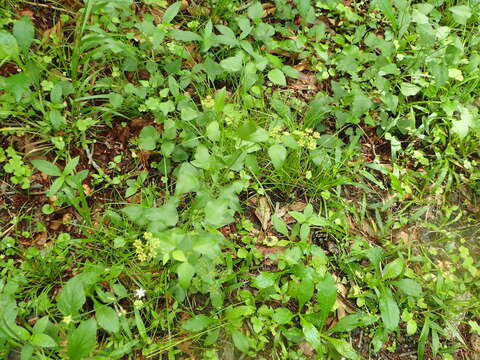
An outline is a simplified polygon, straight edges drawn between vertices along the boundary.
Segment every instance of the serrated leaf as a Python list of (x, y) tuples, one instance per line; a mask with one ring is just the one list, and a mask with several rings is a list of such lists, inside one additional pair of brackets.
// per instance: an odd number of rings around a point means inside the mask
[(97, 323), (93, 318), (83, 322), (74, 330), (68, 335), (67, 353), (70, 360), (80, 360), (86, 358), (94, 349), (96, 343)]
[(203, 330), (207, 328), (213, 321), (212, 319), (202, 314), (198, 315), (196, 315), (185, 322), (182, 326), (183, 329), (189, 331), (194, 332), (198, 332)]
[(30, 18), (26, 17), (22, 17), (22, 18), (14, 23), (13, 29), (13, 33), (21, 50), (24, 52), (28, 51), (33, 41), (35, 33), (35, 29)]
[(45, 160), (37, 159), (38, 160), (33, 160), (31, 161), (32, 165), (40, 171), (50, 176), (61, 176), (62, 172), (57, 166), (50, 162)]
[(114, 309), (106, 305), (97, 305), (95, 308), (95, 313), (98, 324), (101, 327), (105, 330), (110, 332), (115, 333), (119, 331), (119, 327), (120, 325), (118, 316)]
[(171, 22), (178, 13), (180, 9), (182, 1), (177, 1), (169, 6), (164, 13), (162, 20), (163, 25), (164, 24), (168, 24), (171, 23)]
[(60, 311), (66, 316), (70, 315), (72, 316), (77, 314), (82, 307), (86, 300), (83, 284), (78, 277), (74, 277), (67, 281), (60, 291), (57, 297), (57, 306)]
[(270, 81), (276, 85), (282, 86), (286, 86), (286, 79), (284, 73), (279, 69), (273, 69), (269, 71), (267, 75)]
[(275, 168), (276, 169), (277, 169), (281, 168), (287, 156), (287, 152), (286, 147), (280, 144), (275, 144), (268, 148), (268, 153), (270, 157)]
[(386, 288), (383, 288), (380, 293), (379, 300), (379, 307), (382, 319), (386, 330), (388, 331), (392, 331), (396, 329), (398, 325), (400, 317), (400, 312), (397, 304), (390, 289)]

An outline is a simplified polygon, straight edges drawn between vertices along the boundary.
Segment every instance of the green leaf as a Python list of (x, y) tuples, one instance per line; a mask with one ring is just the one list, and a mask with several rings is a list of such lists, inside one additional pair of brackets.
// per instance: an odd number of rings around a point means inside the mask
[(100, 327), (109, 332), (115, 333), (119, 331), (120, 325), (118, 316), (114, 309), (106, 305), (97, 305), (95, 308), (95, 316)]
[(250, 347), (250, 343), (248, 337), (238, 330), (233, 330), (231, 333), (234, 344), (238, 349), (244, 353), (247, 353)]
[(21, 50), (24, 52), (28, 51), (34, 39), (35, 31), (34, 27), (30, 18), (26, 17), (22, 17), (22, 18), (14, 23), (13, 29), (13, 33)]
[(417, 94), (420, 90), (421, 88), (413, 84), (407, 83), (405, 83), (405, 82), (401, 84), (401, 93), (405, 96), (413, 96)]
[(49, 122), (55, 130), (58, 130), (66, 127), (67, 123), (65, 118), (59, 110), (55, 109), (51, 110), (46, 113), (46, 117)]
[(473, 125), (474, 118), (471, 111), (466, 107), (462, 106), (460, 108), (460, 120), (453, 120), (452, 123), (452, 132), (453, 132), (458, 135), (461, 139), (465, 138), (467, 136), (470, 129)]
[(164, 24), (168, 24), (171, 23), (171, 22), (178, 13), (180, 9), (182, 1), (177, 1), (169, 6), (164, 13), (162, 20), (163, 25)]
[(57, 298), (57, 305), (59, 310), (65, 315), (76, 315), (82, 307), (86, 300), (85, 293), (82, 282), (78, 277), (74, 277), (67, 281), (67, 282), (62, 288)]
[(384, 269), (383, 272), (383, 278), (386, 279), (392, 279), (398, 277), (401, 273), (403, 269), (403, 260), (400, 258), (398, 258), (393, 261), (387, 264)]
[(273, 69), (269, 71), (267, 75), (270, 81), (276, 85), (282, 86), (286, 86), (286, 79), (284, 73), (279, 69)]
[(229, 209), (229, 203), (228, 199), (216, 199), (208, 201), (205, 207), (205, 221), (211, 226), (218, 228), (233, 222), (234, 220), (233, 211)]
[(276, 231), (286, 236), (288, 236), (288, 230), (287, 226), (283, 220), (277, 216), (275, 215), (274, 214), (271, 218), (272, 223)]
[(336, 301), (337, 291), (336, 285), (335, 281), (331, 275), (327, 273), (325, 277), (317, 286), (318, 295), (317, 297), (317, 301), (320, 307), (319, 317), (319, 321), (322, 326), (325, 324), (328, 315), (332, 309)]
[(58, 345), (56, 343), (49, 335), (41, 333), (37, 333), (39, 334), (33, 334), (31, 338), (30, 339), (30, 343), (35, 346), (44, 347), (54, 347)]
[(145, 126), (141, 131), (139, 135), (139, 145), (140, 149), (145, 150), (151, 151), (155, 149), (156, 145), (157, 142), (160, 137), (160, 135), (156, 129), (152, 126)]
[(270, 157), (275, 168), (276, 169), (281, 168), (287, 156), (287, 152), (286, 147), (280, 144), (274, 144), (268, 149), (268, 153)]
[(307, 342), (311, 344), (314, 348), (320, 348), (322, 344), (321, 343), (320, 334), (319, 332), (313, 324), (302, 318), (301, 321), (303, 333)]
[(83, 322), (74, 330), (68, 335), (67, 353), (70, 360), (80, 360), (86, 358), (94, 349), (96, 342), (97, 325), (95, 320), (92, 318), (88, 320)]
[(341, 339), (332, 338), (327, 336), (323, 337), (332, 345), (339, 354), (348, 359), (356, 360), (360, 360), (361, 358), (354, 349), (350, 343), (345, 340)]
[(415, 297), (421, 297), (423, 293), (421, 285), (416, 282), (415, 280), (409, 279), (404, 279), (394, 282), (394, 285), (404, 293), (407, 295)]
[(351, 314), (341, 318), (331, 331), (332, 332), (349, 332), (358, 327), (363, 327), (368, 326), (372, 324), (377, 321), (377, 316), (370, 315), (364, 312), (356, 312), (358, 313)]
[(249, 18), (252, 19), (260, 19), (263, 17), (264, 11), (261, 3), (257, 1), (258, 2), (254, 2), (248, 9), (247, 13)]
[(207, 328), (213, 321), (212, 319), (202, 314), (198, 315), (196, 315), (185, 322), (182, 326), (183, 329), (189, 331), (194, 332), (198, 332), (203, 330)]
[(394, 9), (393, 8), (391, 0), (376, 0), (374, 3), (383, 13), (385, 16), (393, 26), (396, 26), (397, 22)]
[(276, 323), (281, 325), (289, 323), (294, 316), (295, 315), (291, 313), (291, 311), (286, 308), (281, 307), (276, 309), (272, 317), (272, 320)]
[(449, 8), (449, 10), (452, 14), (455, 21), (460, 24), (462, 25), (466, 25), (468, 19), (472, 16), (472, 12), (469, 6), (465, 5), (457, 5), (459, 6), (454, 6)]
[(271, 287), (275, 285), (277, 276), (273, 273), (265, 272), (260, 273), (255, 279), (253, 283), (253, 286), (258, 288), (259, 289), (265, 289)]
[(301, 310), (305, 304), (305, 303), (309, 301), (313, 295), (314, 289), (314, 285), (313, 280), (309, 277), (307, 276), (302, 279), (296, 292), (296, 296), (299, 303), (299, 309)]
[(178, 171), (176, 185), (176, 194), (181, 194), (198, 190), (200, 186), (200, 182), (199, 177), (200, 173), (199, 170), (189, 163), (183, 163), (180, 167)]
[(32, 165), (40, 171), (50, 176), (61, 176), (62, 172), (57, 166), (50, 162), (45, 160), (37, 159), (39, 160), (33, 160), (31, 161)]
[(17, 60), (19, 53), (19, 49), (17, 41), (15, 37), (9, 33), (5, 31), (0, 31), (0, 62), (5, 59), (12, 59)]
[(202, 37), (194, 32), (178, 30), (179, 29), (175, 29), (170, 32), (170, 35), (174, 40), (181, 41), (189, 42), (194, 41), (201, 41)]
[(195, 273), (195, 269), (192, 265), (187, 262), (182, 262), (177, 268), (177, 274), (179, 279), (179, 283), (182, 288), (187, 289), (189, 288), (191, 280), (193, 277)]
[(386, 330), (388, 331), (392, 331), (396, 329), (398, 325), (400, 317), (400, 312), (397, 304), (390, 289), (385, 287), (381, 290), (379, 298), (379, 307), (382, 319)]
[(242, 52), (239, 51), (235, 56), (229, 57), (221, 61), (220, 64), (221, 67), (228, 72), (238, 72), (242, 69), (244, 56)]

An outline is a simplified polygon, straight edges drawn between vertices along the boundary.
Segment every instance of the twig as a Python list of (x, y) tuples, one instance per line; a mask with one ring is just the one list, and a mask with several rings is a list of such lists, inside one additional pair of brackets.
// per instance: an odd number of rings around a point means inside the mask
[(240, 12), (246, 9), (252, 5), (253, 3), (253, 1), (251, 1), (246, 4), (242, 6), (241, 6), (234, 11), (236, 12)]
[(23, 3), (34, 6), (47, 8), (55, 10), (62, 12), (68, 13), (74, 15), (76, 15), (76, 12), (75, 12), (65, 9), (51, 5), (46, 4), (42, 4), (28, 1), (22, 1)]
[[(94, 167), (97, 171), (99, 174), (103, 174), (104, 172), (102, 168), (93, 160), (93, 156), (89, 149), (87, 144), (85, 144), (84, 147), (84, 149), (86, 153), (88, 159), (88, 163)], [(92, 149), (94, 145), (95, 144), (92, 144)]]

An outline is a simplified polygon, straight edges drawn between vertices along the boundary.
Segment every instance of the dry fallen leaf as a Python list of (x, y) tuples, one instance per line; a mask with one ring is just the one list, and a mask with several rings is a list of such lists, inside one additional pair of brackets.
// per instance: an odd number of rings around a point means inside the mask
[(255, 209), (255, 214), (259, 220), (261, 224), (263, 229), (266, 230), (268, 227), (270, 222), (271, 214), (270, 207), (266, 198), (267, 197), (260, 197), (258, 202), (258, 206), (256, 210)]

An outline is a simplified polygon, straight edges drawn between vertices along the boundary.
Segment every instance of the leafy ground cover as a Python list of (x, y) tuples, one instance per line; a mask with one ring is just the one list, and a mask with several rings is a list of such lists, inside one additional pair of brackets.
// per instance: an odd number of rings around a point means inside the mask
[(480, 146), (479, 95), (480, 85), (480, 1), (302, 0), (241, 1), (233, 0), (144, 0), (2, 1), (0, 11), (0, 357), (12, 359), (477, 359), (480, 352), (479, 243)]

